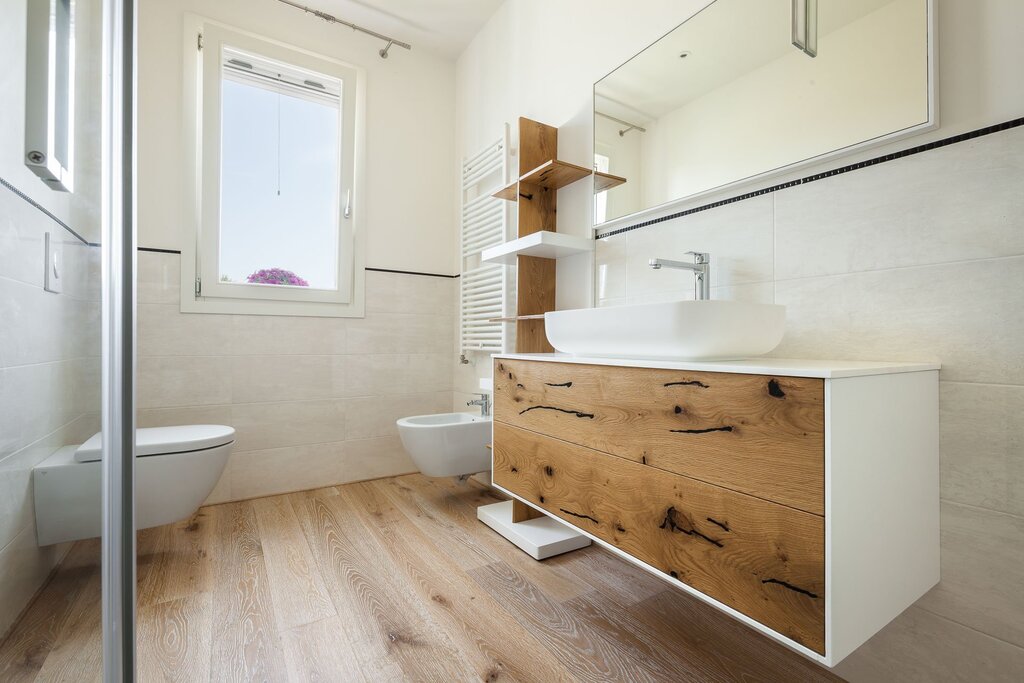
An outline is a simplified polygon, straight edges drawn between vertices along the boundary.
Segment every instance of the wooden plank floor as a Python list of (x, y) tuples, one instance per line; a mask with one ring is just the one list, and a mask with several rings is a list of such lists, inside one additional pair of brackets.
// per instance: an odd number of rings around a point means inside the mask
[[(603, 550), (593, 547), (541, 562), (534, 561), (474, 518), (476, 507), (499, 499), (478, 485), (412, 475), (202, 508), (191, 520), (139, 533), (138, 592), (139, 671), (140, 681), (829, 681), (839, 678)], [(99, 544), (94, 540), (79, 543), (0, 646), (0, 681), (100, 681)]]

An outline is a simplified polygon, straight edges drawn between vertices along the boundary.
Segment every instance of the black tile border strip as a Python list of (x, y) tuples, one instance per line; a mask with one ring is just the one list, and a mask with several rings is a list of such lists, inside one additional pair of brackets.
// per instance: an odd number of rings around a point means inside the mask
[(1024, 125), (1024, 117), (1022, 117), (906, 149), (779, 184), (645, 221), (596, 235), (594, 239), (601, 239), (618, 235), (652, 225), (770, 193), (842, 174), (958, 143)]
[(363, 270), (375, 272), (401, 274), (432, 277), (454, 279), (460, 277), (460, 274), (449, 275), (449, 274), (432, 273), (424, 272), (377, 268), (366, 267)]
[(44, 207), (16, 187), (4, 178), (0, 177), (0, 184), (12, 192), (17, 196), (41, 212), (58, 225), (63, 228), (85, 245), (92, 246), (88, 241), (66, 223), (60, 219)]
[[(366, 271), (391, 273), (452, 279), (461, 277), (459, 274), (451, 275), (445, 274), (410, 271), (389, 269), (366, 267)], [(179, 250), (145, 247), (138, 247), (137, 250), (143, 252), (181, 255), (181, 251)], [(90, 245), (94, 247), (100, 245)]]

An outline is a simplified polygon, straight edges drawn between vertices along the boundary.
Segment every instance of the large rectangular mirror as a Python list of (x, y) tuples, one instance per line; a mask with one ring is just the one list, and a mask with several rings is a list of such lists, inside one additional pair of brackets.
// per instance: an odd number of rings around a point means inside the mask
[(936, 125), (933, 73), (933, 9), (931, 0), (717, 0), (595, 84), (595, 170), (624, 178), (625, 182), (595, 196), (594, 225), (650, 211), (663, 205), (867, 146), (924, 131)]

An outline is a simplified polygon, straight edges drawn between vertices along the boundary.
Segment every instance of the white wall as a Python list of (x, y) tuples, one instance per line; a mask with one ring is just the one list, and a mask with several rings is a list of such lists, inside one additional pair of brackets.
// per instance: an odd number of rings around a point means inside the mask
[(184, 148), (182, 122), (183, 16), (186, 11), (366, 68), (367, 72), (367, 207), (359, 207), (368, 240), (367, 267), (451, 273), (456, 236), (455, 195), (450, 180), (454, 167), (454, 75), (452, 62), (415, 47), (412, 52), (394, 49), (387, 60), (379, 58), (380, 41), (319, 19), (277, 2), (255, 3), (238, 0), (141, 0), (139, 32), (139, 245), (147, 248), (179, 249), (191, 226), (182, 225)]
[[(1024, 194), (1024, 132), (1016, 129), (693, 215), (600, 242), (596, 297), (607, 303), (685, 296), (693, 287), (682, 275), (650, 271), (640, 260), (698, 248), (713, 252), (715, 295), (786, 303), (790, 307), (789, 332), (780, 353), (810, 357), (937, 358), (942, 361), (942, 584), (844, 662), (838, 673), (853, 680), (1008, 680), (1024, 661), (1024, 607), (1019, 592), (1024, 541), (1024, 459), (1017, 428), (1024, 393), (1020, 285), (1024, 278)], [(560, 127), (560, 157), (585, 164), (591, 155), (591, 84), (691, 13), (699, 4), (640, 0), (627, 7), (609, 2), (519, 0), (506, 3), (459, 59), (457, 87), (460, 154), (482, 144), (502, 122), (522, 114)], [(1018, 75), (1024, 52), (1018, 33), (1024, 21), (1024, 5), (1014, 0), (939, 0), (940, 129), (896, 144), (843, 158), (842, 164), (1020, 117), (1024, 112), (1024, 92)], [(559, 230), (586, 231), (591, 203), (584, 187), (559, 194)], [(457, 369), (455, 391), (467, 392), (489, 364)]]

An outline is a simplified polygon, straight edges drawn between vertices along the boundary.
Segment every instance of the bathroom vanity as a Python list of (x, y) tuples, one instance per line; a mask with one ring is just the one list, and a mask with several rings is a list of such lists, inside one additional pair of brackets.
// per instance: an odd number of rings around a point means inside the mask
[(725, 362), (686, 362), (591, 358), (554, 354), (506, 354), (494, 358), (493, 479), (495, 486), (814, 660), (833, 667), (939, 581), (938, 364), (810, 361), (767, 359)]

